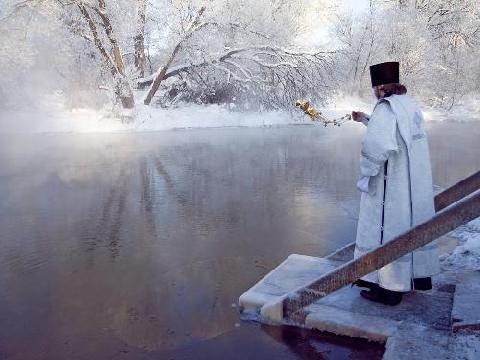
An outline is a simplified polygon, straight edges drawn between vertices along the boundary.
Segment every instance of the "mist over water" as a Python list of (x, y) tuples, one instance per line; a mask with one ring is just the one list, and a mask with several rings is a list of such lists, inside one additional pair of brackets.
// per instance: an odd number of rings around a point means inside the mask
[(363, 126), (350, 121), (339, 128), (315, 126), (295, 104), (306, 100), (323, 116), (333, 121), (355, 111), (371, 112), (374, 105), (369, 66), (387, 61), (399, 61), (401, 82), (422, 107), (430, 142), (436, 192), (480, 169), (480, 8), (477, 0), (449, 1), (297, 0), (293, 1), (223, 0), (207, 1), (187, 0), (153, 1), (141, 0), (63, 1), (51, 0), (1, 0), (0, 13), (0, 360), (69, 359), (380, 359), (384, 347), (287, 327), (276, 328), (240, 321), (235, 303), (240, 295), (292, 253), (323, 256), (354, 240), (360, 196), (356, 184)]
[[(120, 134), (0, 135), (0, 329), (0, 357), (11, 359), (107, 358), (120, 355), (141, 358), (156, 354), (189, 359), (189, 354), (206, 355), (214, 348), (220, 360), (227, 353), (244, 351), (250, 346), (266, 354), (282, 353), (285, 359), (310, 358), (302, 357), (289, 338), (266, 328), (239, 322), (237, 309), (232, 307), (239, 295), (292, 253), (322, 256), (354, 240), (359, 195), (355, 187), (362, 129), (354, 123), (337, 128), (304, 126), (263, 129), (209, 129)], [(480, 168), (480, 124), (429, 123), (428, 127), (435, 186), (447, 187)], [(368, 354), (379, 349), (356, 347), (351, 344), (336, 344), (331, 354)], [(312, 347), (321, 352), (321, 341)]]

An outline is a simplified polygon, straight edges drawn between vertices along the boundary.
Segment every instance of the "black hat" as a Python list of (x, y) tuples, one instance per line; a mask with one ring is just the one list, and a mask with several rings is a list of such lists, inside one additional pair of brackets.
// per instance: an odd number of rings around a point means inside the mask
[(370, 73), (371, 77), (372, 87), (380, 85), (388, 84), (393, 83), (399, 83), (399, 62), (386, 62), (370, 66)]

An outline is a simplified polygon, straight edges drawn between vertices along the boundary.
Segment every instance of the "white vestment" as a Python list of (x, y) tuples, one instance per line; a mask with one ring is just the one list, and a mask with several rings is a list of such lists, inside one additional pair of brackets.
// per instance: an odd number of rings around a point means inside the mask
[[(360, 163), (361, 180), (357, 186), (367, 192), (362, 191), (356, 241), (355, 258), (389, 241), (413, 227), (430, 219), (435, 213), (430, 159), (423, 118), (421, 111), (417, 104), (408, 95), (393, 95), (378, 101), (372, 115), (366, 123), (367, 133), (363, 141)], [(408, 254), (378, 270), (367, 275), (362, 279), (380, 284), (385, 289), (404, 292), (411, 290), (411, 279), (431, 276), (439, 272), (439, 262), (436, 244), (434, 242)], [(385, 166), (387, 175), (385, 179)]]

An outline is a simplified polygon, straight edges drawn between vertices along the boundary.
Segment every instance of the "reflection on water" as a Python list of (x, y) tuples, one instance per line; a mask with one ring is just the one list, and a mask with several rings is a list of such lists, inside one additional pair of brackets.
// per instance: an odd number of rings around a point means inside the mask
[[(232, 305), (241, 293), (292, 252), (321, 256), (353, 240), (359, 196), (354, 188), (362, 130), (352, 124), (341, 128), (297, 127), (266, 129), (226, 129), (192, 130), (136, 134), (87, 135), (48, 135), (1, 137), (0, 142), (0, 349), (0, 358), (23, 359), (107, 358), (121, 355), (136, 358), (165, 353), (181, 355), (182, 351), (207, 352), (208, 344), (214, 347), (231, 338), (229, 351), (243, 351), (241, 332), (267, 336), (268, 332), (244, 323), (237, 330), (238, 315)], [(434, 124), (429, 126), (435, 183), (443, 188), (480, 168), (479, 145), (480, 126), (475, 124)], [(289, 352), (288, 358), (311, 358), (303, 350)], [(268, 342), (268, 351), (274, 351), (273, 342)]]
[[(196, 345), (170, 351), (161, 351), (154, 354), (162, 359), (189, 360), (193, 359), (197, 360), (226, 359), (232, 360), (261, 359), (289, 360), (294, 359), (314, 359), (318, 360), (329, 359), (339, 360), (344, 359), (366, 360), (381, 359), (384, 352), (384, 345), (342, 337), (291, 327), (274, 327), (249, 323), (245, 324), (213, 339), (202, 342)], [(231, 351), (236, 348), (241, 350)]]

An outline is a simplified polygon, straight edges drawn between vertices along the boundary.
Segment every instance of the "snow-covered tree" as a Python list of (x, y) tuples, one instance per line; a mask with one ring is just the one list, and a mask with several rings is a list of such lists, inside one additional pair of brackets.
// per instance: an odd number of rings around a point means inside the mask
[[(5, 106), (14, 97), (28, 103), (33, 98), (60, 90), (69, 106), (96, 106), (109, 100), (126, 108), (134, 107), (135, 102), (168, 106), (183, 102), (228, 104), (239, 109), (292, 109), (296, 99), (306, 98), (316, 104), (328, 99), (336, 90), (366, 92), (369, 88), (369, 64), (392, 59), (401, 61), (403, 80), (410, 91), (436, 104), (451, 106), (465, 94), (480, 90), (480, 11), (477, 0), (371, 0), (367, 13), (354, 16), (333, 1), (321, 0), (72, 0), (5, 0), (0, 3), (0, 35), (2, 39), (0, 50), (0, 104)], [(330, 26), (333, 20), (335, 24), (328, 50), (304, 40), (306, 35)]]
[(478, 90), (478, 54), (480, 50), (480, 11), (477, 0), (448, 1), (428, 0), (377, 1), (371, 0), (369, 10), (365, 16), (357, 17), (345, 13), (338, 16), (335, 29), (335, 35), (341, 44), (337, 64), (343, 76), (343, 87), (361, 92), (369, 88), (369, 80), (368, 65), (378, 62), (392, 60), (400, 61), (403, 81), (413, 93), (442, 106), (450, 107), (464, 94)]
[[(117, 31), (117, 29), (124, 30), (127, 26), (116, 26), (120, 24), (130, 24), (120, 17), (123, 11), (129, 4), (126, 0), (123, 5), (119, 2), (100, 0), (92, 0), (88, 1), (78, 0), (65, 1), (61, 0), (22, 0), (24, 1), (11, 2), (3, 22), (5, 28), (12, 33), (23, 33), (25, 48), (37, 49), (36, 62), (48, 55), (48, 47), (40, 48), (36, 46), (36, 39), (43, 38), (42, 43), (50, 43), (50, 46), (56, 47), (59, 56), (61, 52), (68, 52), (66, 57), (59, 57), (51, 63), (52, 68), (57, 67), (57, 71), (68, 65), (89, 63), (87, 68), (77, 68), (67, 74), (63, 72), (63, 76), (74, 77), (80, 71), (87, 80), (90, 76), (89, 72), (93, 70), (96, 76), (105, 82), (99, 85), (105, 88), (111, 88), (117, 100), (126, 108), (134, 107), (134, 100), (128, 73), (123, 60), (122, 37), (126, 31)], [(106, 77), (105, 70), (111, 75)], [(14, 47), (19, 45), (13, 41)]]
[(111, 74), (113, 82), (114, 92), (125, 108), (132, 108), (134, 105), (134, 98), (125, 66), (120, 41), (112, 20), (116, 15), (121, 13), (121, 3), (110, 2), (108, 8), (105, 0), (87, 1), (79, 0), (75, 0), (65, 3), (60, 0), (54, 0), (52, 1), (59, 6), (70, 8), (62, 11), (61, 15), (66, 26), (75, 34), (79, 35), (92, 45), (97, 50)]
[[(71, 52), (69, 64), (89, 64), (77, 70), (87, 72), (86, 77), (94, 76), (96, 88), (111, 89), (117, 101), (127, 108), (134, 107), (134, 87), (150, 86), (144, 100), (149, 105), (154, 95), (159, 95), (156, 101), (166, 105), (182, 100), (201, 103), (232, 103), (246, 107), (279, 108), (292, 107), (296, 98), (307, 96), (313, 100), (324, 100), (333, 89), (332, 53), (296, 45), (295, 38), (306, 26), (306, 16), (317, 16), (316, 26), (322, 22), (326, 7), (322, 7), (323, 1), (303, 0), (294, 2), (289, 0), (273, 0), (265, 2), (250, 0), (218, 0), (214, 1), (180, 0), (162, 0), (149, 2), (145, 0), (18, 0), (9, 2), (9, 13), (31, 34), (45, 32), (39, 21), (32, 27), (29, 18), (36, 17), (63, 27), (62, 39), (51, 32), (45, 34)], [(74, 78), (80, 75), (73, 72), (64, 76)]]
[[(298, 97), (307, 97), (319, 101), (324, 100), (333, 90), (332, 54), (316, 49), (299, 48), (295, 43), (295, 38), (304, 25), (303, 21), (305, 13), (313, 9), (308, 6), (312, 1), (278, 1), (260, 2), (251, 0), (237, 1), (229, 0), (208, 2), (206, 6), (200, 6), (203, 2), (170, 0), (166, 8), (173, 12), (166, 15), (170, 19), (174, 19), (166, 29), (170, 46), (166, 48), (159, 63), (159, 69), (151, 79), (141, 82), (142, 86), (151, 84), (144, 103), (149, 104), (160, 87), (164, 84), (163, 91), (160, 96), (160, 101), (165, 104), (181, 101), (192, 101), (202, 103), (228, 103), (243, 107), (268, 108), (283, 108), (290, 107)], [(322, 11), (318, 11), (317, 27), (322, 21)]]

